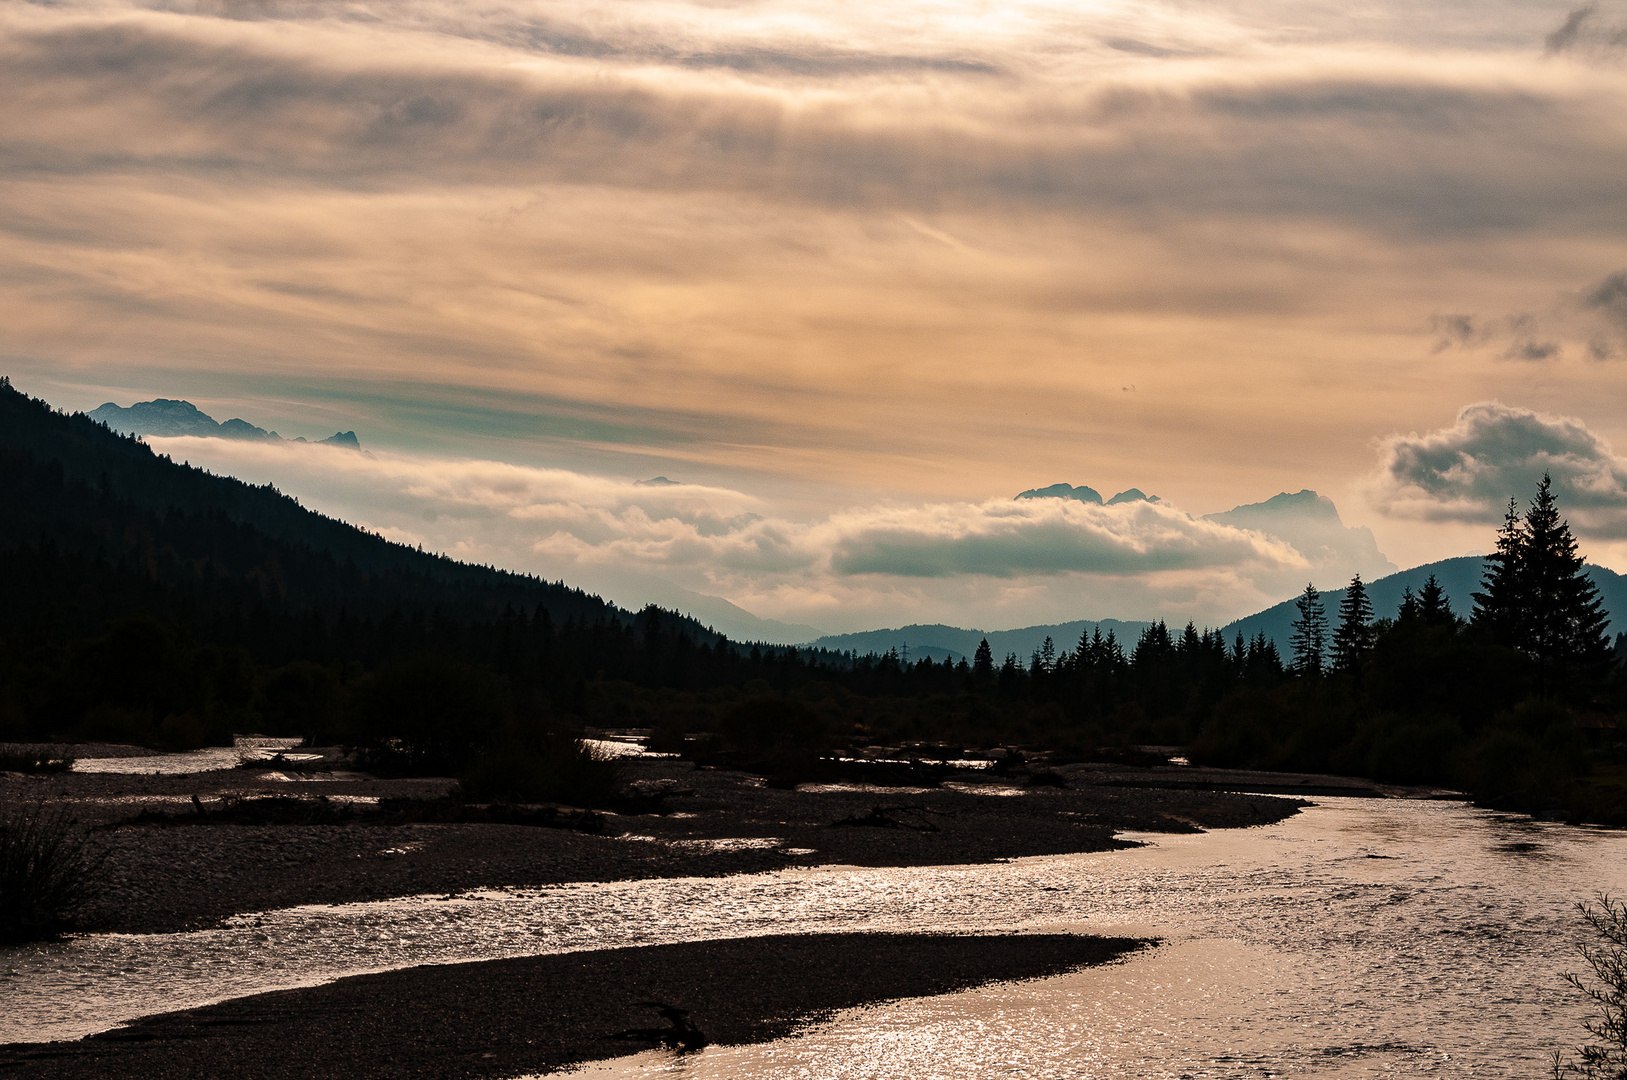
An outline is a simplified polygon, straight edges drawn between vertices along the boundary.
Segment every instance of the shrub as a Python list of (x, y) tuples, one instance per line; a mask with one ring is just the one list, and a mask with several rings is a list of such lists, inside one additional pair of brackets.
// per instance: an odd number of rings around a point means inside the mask
[(1556, 1051), (1553, 1063), (1554, 1080), (1576, 1076), (1586, 1080), (1616, 1080), (1627, 1075), (1627, 904), (1601, 894), (1598, 908), (1578, 903), (1578, 909), (1595, 936), (1595, 944), (1582, 944), (1578, 951), (1591, 970), (1591, 979), (1572, 972), (1565, 978), (1595, 1005), (1594, 1015), (1582, 1024), (1594, 1041), (1571, 1048), (1569, 1058)]
[(723, 737), (732, 748), (754, 753), (772, 750), (816, 751), (824, 746), (827, 738), (826, 726), (822, 718), (804, 703), (769, 697), (758, 697), (739, 703), (724, 716), (721, 727)]
[(88, 854), (84, 833), (74, 826), (63, 809), (34, 804), (0, 810), (0, 941), (11, 942), (52, 939), (77, 925), (94, 894), (100, 859)]
[(0, 772), (15, 772), (35, 774), (59, 773), (69, 771), (75, 759), (71, 757), (54, 757), (48, 754), (22, 751), (0, 752)]
[(414, 661), (386, 665), (358, 685), (351, 716), (351, 741), (362, 750), (366, 767), (383, 773), (401, 775), (457, 775), (469, 767), (477, 751), (491, 740), (509, 712), (507, 682), (486, 670), (462, 663), (425, 656)]
[(556, 802), (579, 807), (603, 806), (614, 797), (622, 772), (614, 759), (597, 754), (579, 739), (567, 734), (537, 731), (510, 731), (476, 756), (459, 778), (463, 795), (472, 801), (529, 803)]

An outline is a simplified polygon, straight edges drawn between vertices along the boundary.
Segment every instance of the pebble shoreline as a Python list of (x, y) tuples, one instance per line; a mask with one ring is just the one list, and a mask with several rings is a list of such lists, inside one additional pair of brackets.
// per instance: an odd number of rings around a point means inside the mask
[[(102, 896), (90, 915), (92, 929), (128, 933), (182, 932), (277, 908), (491, 888), (760, 872), (814, 865), (917, 866), (967, 864), (1124, 847), (1119, 831), (1187, 832), (1273, 823), (1298, 812), (1303, 800), (1212, 789), (1248, 782), (1234, 774), (1080, 765), (1057, 767), (1067, 786), (1023, 787), (1014, 779), (966, 771), (936, 789), (818, 783), (781, 791), (750, 775), (657, 758), (624, 761), (628, 781), (669, 791), (664, 813), (603, 814), (594, 833), (572, 828), (483, 823), (242, 824), (231, 820), (232, 807), (273, 796), (331, 800), (436, 799), (452, 789), (449, 779), (386, 780), (342, 772), (309, 775), (252, 768), (170, 775), (119, 773), (0, 774), (0, 803), (60, 805), (90, 829), (91, 845), (103, 857)], [(45, 1078), (343, 1077), (516, 1077), (649, 1048), (613, 1034), (662, 1022), (640, 1001), (663, 1000), (688, 1010), (716, 1043), (780, 1038), (811, 1017), (875, 1001), (948, 992), (1002, 980), (1035, 978), (1114, 958), (1145, 943), (1067, 935), (984, 936), (824, 934), (711, 941), (404, 969), (157, 1016), (76, 1042), (0, 1046), (0, 1074)], [(1263, 776), (1253, 782), (1287, 791), (1345, 791), (1338, 778)]]
[(156, 1017), (73, 1043), (17, 1044), (0, 1047), (0, 1074), (31, 1080), (323, 1080), (439, 1080), (518, 1077), (655, 1048), (652, 1038), (618, 1038), (619, 1033), (667, 1025), (646, 1002), (660, 1001), (690, 1011), (689, 1020), (715, 1044), (743, 1044), (783, 1037), (831, 1012), (887, 1000), (955, 992), (992, 982), (1040, 978), (1115, 959), (1146, 944), (1135, 940), (1067, 935), (955, 936), (951, 935), (823, 934), (750, 938), (413, 968), (343, 979), (322, 986), (264, 994)]

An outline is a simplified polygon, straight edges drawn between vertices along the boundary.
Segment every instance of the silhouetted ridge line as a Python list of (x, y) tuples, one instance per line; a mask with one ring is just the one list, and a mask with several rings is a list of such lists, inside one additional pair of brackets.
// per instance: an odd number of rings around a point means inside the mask
[[(510, 608), (545, 609), (553, 620), (631, 619), (631, 614), (581, 590), (526, 575), (466, 563), (412, 548), (305, 508), (270, 485), (256, 486), (171, 461), (134, 437), (121, 436), (82, 415), (65, 415), (12, 389), (8, 379), (0, 390), (0, 548), (17, 559), (21, 548), (33, 549), (35, 560), (89, 559), (110, 573), (117, 566), (135, 568), (151, 588), (176, 587), (223, 597), (220, 590), (254, 592), (258, 602), (351, 616), (420, 610), (456, 620), (497, 617)], [(690, 631), (710, 637), (697, 623)], [(72, 583), (58, 582), (68, 596)]]

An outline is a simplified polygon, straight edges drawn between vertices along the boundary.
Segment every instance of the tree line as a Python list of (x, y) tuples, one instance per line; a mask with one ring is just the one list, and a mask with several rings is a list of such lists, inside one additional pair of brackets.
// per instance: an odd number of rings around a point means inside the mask
[(971, 659), (915, 660), (733, 642), (691, 619), (654, 608), (628, 613), (576, 589), (423, 553), (312, 513), (278, 492), (191, 470), (80, 416), (61, 415), (3, 385), (0, 394), (0, 560), (9, 598), (0, 608), (0, 739), (99, 738), (189, 747), (251, 730), (399, 749), (420, 768), (460, 768), (498, 742), (589, 725), (651, 727), (667, 738), (749, 728), (743, 717), (773, 715), (827, 749), (870, 744), (1042, 745), (1075, 759), (1131, 754), (1133, 746), (1183, 746), (1195, 762), (1335, 772), (1471, 789), (1489, 803), (1597, 816), (1614, 761), (1609, 723), (1621, 711), (1622, 681), (1596, 595), (1546, 479), (1522, 516), (1510, 509), (1470, 618), (1459, 618), (1434, 580), (1406, 596), (1396, 617), (1377, 619), (1358, 577), (1331, 619), (1314, 587), (1304, 593), (1286, 658), (1272, 640), (1156, 622), (1130, 643), (1098, 630), (1072, 643), (1048, 642), (1028, 657), (994, 657), (985, 640)]

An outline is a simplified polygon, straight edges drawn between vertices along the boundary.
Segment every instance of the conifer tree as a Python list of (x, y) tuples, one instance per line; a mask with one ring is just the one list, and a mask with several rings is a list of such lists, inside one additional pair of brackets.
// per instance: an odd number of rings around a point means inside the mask
[(1299, 615), (1292, 623), (1293, 633), (1291, 640), (1297, 670), (1304, 675), (1321, 675), (1326, 655), (1327, 623), (1325, 609), (1313, 583), (1308, 583), (1304, 591), (1295, 602)]
[(1424, 624), (1432, 626), (1452, 626), (1456, 621), (1444, 590), (1433, 573), (1427, 579), (1416, 599), (1416, 615)]
[(994, 671), (992, 652), (986, 638), (983, 638), (975, 651), (972, 669), (974, 678), (980, 681), (984, 681), (992, 678)]
[(1524, 635), (1528, 619), (1528, 606), (1523, 578), (1526, 533), (1518, 512), (1518, 500), (1511, 498), (1505, 513), (1504, 523), (1498, 534), (1494, 552), (1487, 556), (1481, 592), (1473, 593), (1474, 609), (1472, 619), (1475, 625), (1486, 630), (1495, 641), (1516, 648)]
[(1545, 473), (1525, 518), (1522, 578), (1527, 611), (1521, 639), (1516, 644), (1537, 660), (1544, 693), (1570, 670), (1600, 666), (1608, 656), (1608, 641), (1604, 630), (1609, 623), (1596, 587), (1585, 572), (1585, 563), (1566, 521), (1560, 517), (1551, 488), (1551, 478)]
[(1373, 635), (1373, 608), (1359, 573), (1352, 578), (1340, 605), (1339, 622), (1333, 636), (1333, 666), (1338, 671), (1354, 671), (1371, 648)]
[(1410, 586), (1404, 586), (1396, 620), (1398, 624), (1410, 623), (1420, 618), (1420, 609), (1418, 597), (1414, 594)]

